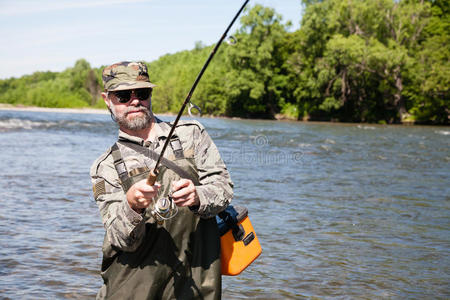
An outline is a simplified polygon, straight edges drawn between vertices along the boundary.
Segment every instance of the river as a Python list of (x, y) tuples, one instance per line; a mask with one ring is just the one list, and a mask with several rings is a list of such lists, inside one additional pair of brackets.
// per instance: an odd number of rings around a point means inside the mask
[[(246, 206), (263, 250), (261, 256), (238, 277), (223, 277), (223, 299), (315, 299), (319, 298), (364, 299), (386, 298), (391, 299), (448, 299), (450, 295), (450, 127), (399, 126), (261, 121), (200, 118), (220, 150), (235, 184), (235, 205)], [(97, 207), (93, 199), (89, 173), (90, 164), (117, 139), (117, 128), (108, 115), (0, 110), (0, 286), (0, 299), (93, 299), (102, 283), (99, 273), (104, 230)]]

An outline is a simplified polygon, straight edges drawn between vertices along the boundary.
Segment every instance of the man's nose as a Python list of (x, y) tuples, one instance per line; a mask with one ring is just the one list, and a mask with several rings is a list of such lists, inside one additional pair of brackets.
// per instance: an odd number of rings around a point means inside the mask
[(135, 93), (134, 89), (131, 93), (130, 98), (130, 104), (135, 104), (133, 105), (139, 104), (140, 100), (139, 99)]

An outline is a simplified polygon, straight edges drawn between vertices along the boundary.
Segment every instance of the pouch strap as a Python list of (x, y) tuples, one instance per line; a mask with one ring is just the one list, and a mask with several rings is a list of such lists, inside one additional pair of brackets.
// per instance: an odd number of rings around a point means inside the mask
[(233, 206), (229, 205), (226, 209), (218, 214), (218, 217), (222, 219), (228, 227), (228, 228), (232, 229), (232, 232), (235, 240), (238, 241), (243, 239), (245, 235), (245, 231), (243, 227), (240, 225), (238, 225), (237, 213)]

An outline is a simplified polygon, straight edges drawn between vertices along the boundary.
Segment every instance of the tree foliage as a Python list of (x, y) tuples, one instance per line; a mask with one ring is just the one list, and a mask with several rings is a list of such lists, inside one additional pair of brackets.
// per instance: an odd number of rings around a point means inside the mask
[(18, 78), (12, 78), (0, 81), (0, 102), (14, 104), (45, 107), (84, 107), (95, 104), (100, 97), (100, 85), (98, 70), (91, 69), (89, 63), (83, 59), (79, 59), (73, 68), (69, 68), (60, 73), (52, 72), (38, 72)]
[(226, 77), (227, 88), (229, 96), (228, 114), (249, 117), (273, 117), (280, 109), (280, 104), (285, 101), (283, 92), (286, 85), (287, 75), (284, 68), (285, 57), (282, 44), (286, 31), (286, 26), (281, 23), (282, 17), (272, 9), (257, 5), (241, 18), (241, 27), (235, 35), (238, 42), (235, 46), (227, 48), (227, 61), (231, 68)]
[[(431, 115), (436, 116), (437, 110), (425, 118), (419, 116), (420, 101), (428, 102), (434, 108), (441, 110), (447, 104), (439, 102), (443, 105), (439, 109), (434, 103), (438, 100), (429, 93), (426, 97), (426, 86), (420, 87), (420, 82), (424, 82), (419, 73), (426, 74), (430, 64), (424, 63), (424, 50), (430, 51), (433, 47), (426, 47), (431, 37), (436, 38), (437, 34), (431, 35), (427, 33), (427, 27), (433, 18), (432, 4), (424, 1), (403, 1), (381, 0), (364, 1), (350, 0), (330, 0), (328, 1), (307, 1), (301, 28), (295, 37), (299, 46), (293, 50), (290, 59), (292, 80), (300, 83), (294, 91), (302, 116), (309, 118), (335, 118), (345, 121), (393, 122), (404, 121), (436, 121), (440, 123), (448, 123), (448, 112), (433, 120)], [(439, 80), (431, 85), (433, 89), (441, 84), (448, 87), (448, 79), (432, 76), (434, 80)], [(448, 69), (448, 49), (441, 49), (445, 53), (437, 60)], [(444, 98), (448, 96), (448, 89), (441, 94)], [(448, 31), (443, 35), (448, 37)]]
[[(191, 100), (202, 108), (204, 113), (214, 115), (267, 118), (289, 117), (294, 119), (392, 123), (409, 122), (449, 124), (449, 88), (450, 84), (449, 43), (450, 21), (448, 0), (303, 0), (304, 12), (299, 30), (289, 32), (290, 23), (283, 23), (282, 16), (270, 8), (257, 5), (248, 10), (240, 20), (241, 25), (233, 35), (237, 41), (236, 45), (223, 44), (205, 73)], [(80, 58), (73, 67), (61, 72), (38, 72), (18, 78), (0, 80), (0, 102), (40, 106), (61, 107), (100, 106), (101, 68), (91, 68), (87, 61)], [(153, 98), (153, 108), (155, 112), (177, 112), (214, 45), (207, 46), (197, 41), (193, 49), (163, 56), (149, 64), (151, 80), (157, 84)]]

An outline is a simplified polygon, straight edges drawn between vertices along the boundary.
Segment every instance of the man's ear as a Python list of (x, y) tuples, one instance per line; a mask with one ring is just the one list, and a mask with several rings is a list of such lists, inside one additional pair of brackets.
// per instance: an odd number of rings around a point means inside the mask
[(111, 103), (110, 103), (111, 101), (108, 96), (106, 92), (102, 92), (101, 94), (104, 101), (110, 113), (111, 118), (114, 122), (118, 122), (117, 121), (112, 111), (111, 107)]
[(101, 95), (104, 101), (108, 108), (110, 108), (110, 100), (107, 95), (107, 92), (102, 92)]

